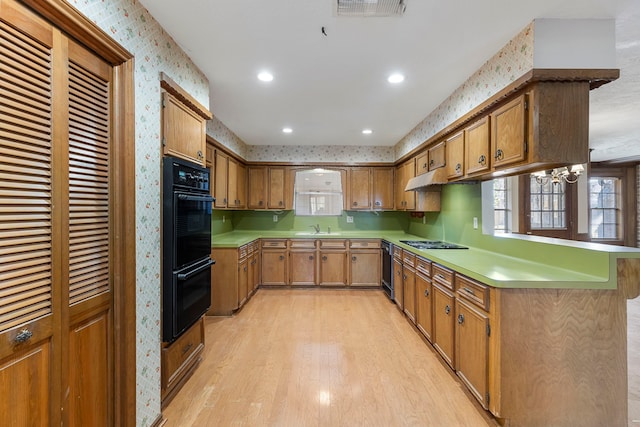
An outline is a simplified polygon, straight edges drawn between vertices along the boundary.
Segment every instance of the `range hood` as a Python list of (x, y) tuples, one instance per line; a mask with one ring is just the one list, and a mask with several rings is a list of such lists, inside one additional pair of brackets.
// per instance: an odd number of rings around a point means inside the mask
[(436, 188), (429, 189), (430, 185), (431, 186), (443, 184), (447, 184), (448, 182), (444, 166), (420, 175), (410, 179), (405, 187), (405, 191), (430, 191), (432, 190), (437, 191)]

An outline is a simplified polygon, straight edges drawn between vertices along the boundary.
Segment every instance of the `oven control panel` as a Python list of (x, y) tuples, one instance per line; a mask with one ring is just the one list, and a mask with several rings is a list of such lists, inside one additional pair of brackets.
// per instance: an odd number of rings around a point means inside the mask
[(175, 161), (172, 164), (173, 185), (176, 186), (193, 190), (200, 190), (205, 192), (209, 192), (209, 170), (201, 167), (187, 165), (182, 162), (179, 163)]

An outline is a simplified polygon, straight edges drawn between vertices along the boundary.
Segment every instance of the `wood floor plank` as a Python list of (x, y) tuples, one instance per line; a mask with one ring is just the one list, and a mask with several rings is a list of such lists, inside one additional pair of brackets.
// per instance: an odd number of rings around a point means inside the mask
[(206, 345), (202, 364), (164, 411), (166, 427), (241, 426), (496, 426), (495, 421), (477, 404), (452, 372), (381, 291), (316, 289), (260, 289), (238, 314), (228, 318), (205, 318)]

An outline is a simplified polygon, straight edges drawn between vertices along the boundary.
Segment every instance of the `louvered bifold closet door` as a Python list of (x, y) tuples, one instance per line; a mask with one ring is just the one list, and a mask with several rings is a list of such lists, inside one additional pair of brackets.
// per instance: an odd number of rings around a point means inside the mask
[(55, 305), (53, 291), (54, 280), (59, 280), (59, 269), (55, 269), (55, 244), (60, 244), (59, 237), (54, 237), (52, 174), (52, 136), (53, 48), (53, 31), (47, 24), (36, 19), (10, 2), (0, 2), (0, 397), (0, 424), (8, 426), (43, 425), (53, 422), (49, 413), (52, 381), (56, 371), (51, 368)]
[(112, 401), (112, 381), (108, 375), (112, 365), (111, 350), (112, 322), (112, 283), (110, 271), (111, 254), (109, 196), (110, 185), (109, 171), (111, 67), (83, 48), (70, 42), (69, 47), (69, 287), (70, 322), (69, 340), (70, 352), (70, 425), (85, 426), (96, 426), (109, 425), (109, 407)]

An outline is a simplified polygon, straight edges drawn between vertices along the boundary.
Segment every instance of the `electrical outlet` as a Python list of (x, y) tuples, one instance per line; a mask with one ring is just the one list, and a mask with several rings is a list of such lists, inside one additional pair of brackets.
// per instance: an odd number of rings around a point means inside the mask
[(278, 215), (273, 215), (273, 222), (278, 222)]
[(225, 223), (226, 219), (226, 218), (223, 214), (222, 218), (222, 222)]
[(477, 217), (473, 217), (473, 227), (474, 229), (478, 229), (478, 219)]
[(422, 223), (425, 224), (426, 224), (426, 215), (422, 217)]
[(351, 223), (355, 222), (353, 220), (353, 216), (351, 216), (347, 215), (346, 217), (346, 221), (347, 223)]

